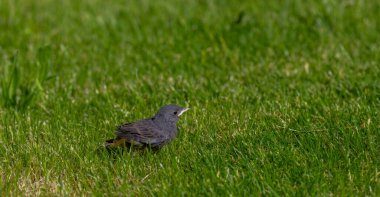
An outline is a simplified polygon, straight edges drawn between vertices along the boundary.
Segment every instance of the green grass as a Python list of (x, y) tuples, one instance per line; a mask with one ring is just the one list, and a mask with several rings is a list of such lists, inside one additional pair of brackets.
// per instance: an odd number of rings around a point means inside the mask
[[(116, 0), (52, 1), (0, 0), (0, 196), (34, 195), (49, 196), (107, 195), (160, 196), (249, 196), (317, 196), (380, 195), (380, 1), (262, 1), (182, 1), (178, 0), (158, 1), (150, 0), (128, 1)], [(170, 103), (191, 107), (178, 124), (181, 133), (176, 140), (157, 153), (124, 152), (111, 156), (99, 148), (103, 141), (114, 136), (113, 132), (118, 124), (151, 116), (162, 106)]]

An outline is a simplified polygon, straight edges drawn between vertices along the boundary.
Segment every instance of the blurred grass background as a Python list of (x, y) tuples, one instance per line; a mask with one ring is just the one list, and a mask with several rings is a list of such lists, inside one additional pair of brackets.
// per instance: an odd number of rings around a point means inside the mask
[[(0, 195), (50, 196), (55, 195), (145, 195), (171, 196), (184, 195), (197, 196), (202, 195), (219, 196), (262, 195), (280, 196), (287, 195), (340, 195), (379, 195), (380, 128), (379, 119), (380, 95), (380, 3), (376, 1), (347, 0), (343, 1), (227, 1), (219, 0), (197, 1), (170, 0), (161, 2), (149, 0), (134, 1), (116, 0), (52, 1), (0, 0), (0, 182)], [(174, 103), (192, 108), (177, 123), (181, 132), (177, 140), (156, 154), (148, 152), (144, 154), (129, 152), (112, 157), (98, 149), (105, 139), (113, 137), (113, 132), (118, 124), (151, 116), (164, 104)]]

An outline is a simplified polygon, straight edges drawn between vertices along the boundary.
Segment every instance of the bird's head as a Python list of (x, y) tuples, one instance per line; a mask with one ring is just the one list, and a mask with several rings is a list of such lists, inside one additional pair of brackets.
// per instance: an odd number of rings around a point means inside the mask
[(167, 105), (161, 108), (160, 109), (155, 116), (155, 118), (163, 119), (167, 122), (172, 122), (176, 123), (181, 115), (188, 110), (190, 109), (178, 106), (174, 104), (169, 104), (171, 105)]

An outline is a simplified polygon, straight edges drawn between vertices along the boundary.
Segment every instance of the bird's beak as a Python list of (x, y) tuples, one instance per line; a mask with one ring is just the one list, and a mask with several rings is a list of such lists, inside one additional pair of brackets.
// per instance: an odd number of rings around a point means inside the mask
[(178, 114), (178, 118), (180, 116), (185, 112), (191, 108), (186, 108), (182, 109)]

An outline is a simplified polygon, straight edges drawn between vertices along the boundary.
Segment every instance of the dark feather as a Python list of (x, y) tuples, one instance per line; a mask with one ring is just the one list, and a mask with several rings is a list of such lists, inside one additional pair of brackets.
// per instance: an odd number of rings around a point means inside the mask
[(176, 123), (180, 115), (187, 109), (174, 105), (169, 105), (162, 107), (159, 111), (153, 118), (145, 119), (138, 121), (121, 125), (117, 128), (116, 133), (117, 138), (110, 140), (106, 141), (106, 147), (111, 148), (121, 146), (126, 146), (149, 147), (153, 149), (159, 149), (163, 146), (168, 143), (176, 137), (177, 132)]

